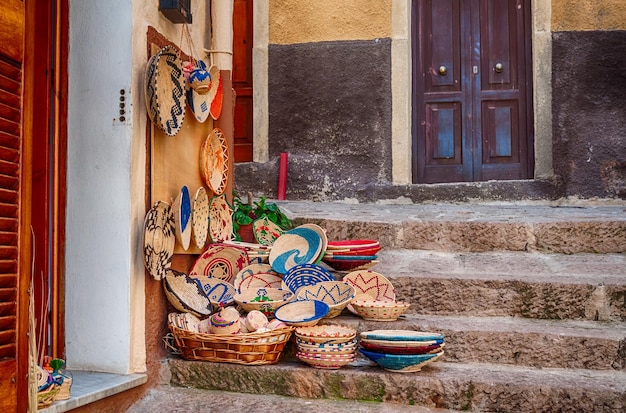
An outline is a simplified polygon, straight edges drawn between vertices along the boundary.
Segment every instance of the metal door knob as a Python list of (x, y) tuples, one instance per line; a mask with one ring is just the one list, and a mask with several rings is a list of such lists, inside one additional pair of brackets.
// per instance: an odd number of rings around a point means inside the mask
[(501, 73), (503, 71), (503, 67), (504, 67), (502, 63), (497, 63), (495, 66), (495, 72), (497, 73)]
[(447, 68), (443, 65), (439, 67), (438, 71), (441, 76), (445, 76), (447, 73)]

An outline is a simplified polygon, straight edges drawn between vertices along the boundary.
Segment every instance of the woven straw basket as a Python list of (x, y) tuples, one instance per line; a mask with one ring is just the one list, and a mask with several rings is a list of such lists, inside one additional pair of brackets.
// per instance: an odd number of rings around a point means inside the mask
[(170, 324), (169, 328), (172, 333), (184, 359), (252, 365), (275, 364), (278, 360), (294, 329), (290, 327), (281, 328), (262, 333), (230, 334), (206, 334), (196, 333), (178, 328)]

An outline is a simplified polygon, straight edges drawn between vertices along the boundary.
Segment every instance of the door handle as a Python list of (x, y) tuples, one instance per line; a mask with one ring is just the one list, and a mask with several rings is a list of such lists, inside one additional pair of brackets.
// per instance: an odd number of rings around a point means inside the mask
[(439, 75), (443, 76), (447, 75), (447, 70), (446, 66), (442, 65), (438, 68)]
[(494, 68), (496, 73), (501, 73), (503, 71), (503, 67), (504, 67), (502, 63), (498, 62), (495, 66)]

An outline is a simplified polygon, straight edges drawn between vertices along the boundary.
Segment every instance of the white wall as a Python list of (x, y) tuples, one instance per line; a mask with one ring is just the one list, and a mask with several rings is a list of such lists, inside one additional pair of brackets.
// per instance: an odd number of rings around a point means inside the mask
[[(69, 0), (68, 124), (65, 297), (66, 353), (68, 368), (126, 374), (146, 370), (145, 306), (145, 272), (143, 264), (143, 220), (145, 212), (146, 130), (147, 116), (145, 108), (143, 82), (147, 57), (147, 28), (151, 25), (172, 42), (179, 44), (183, 25), (170, 23), (158, 10), (158, 0)], [(202, 49), (210, 47), (208, 1), (193, 1), (192, 6), (193, 22), (190, 29), (197, 55), (203, 58)], [(123, 88), (125, 92), (126, 120), (119, 121), (120, 92)]]
[(130, 181), (132, 123), (128, 113), (126, 122), (118, 121), (120, 90), (124, 89), (127, 103), (131, 89), (132, 47), (132, 3), (125, 0), (74, 0), (70, 2), (68, 82), (68, 124), (66, 240), (66, 291), (65, 295), (66, 317), (66, 355), (69, 368), (122, 373), (129, 373), (131, 364), (130, 303), (135, 298), (131, 289), (131, 237), (130, 218), (131, 192)]

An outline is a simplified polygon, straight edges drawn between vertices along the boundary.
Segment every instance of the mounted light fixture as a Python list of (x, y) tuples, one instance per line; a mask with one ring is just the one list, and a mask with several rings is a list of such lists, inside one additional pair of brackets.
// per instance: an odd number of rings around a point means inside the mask
[(191, 0), (159, 0), (159, 11), (173, 23), (185, 23), (190, 24), (192, 23), (191, 6)]

